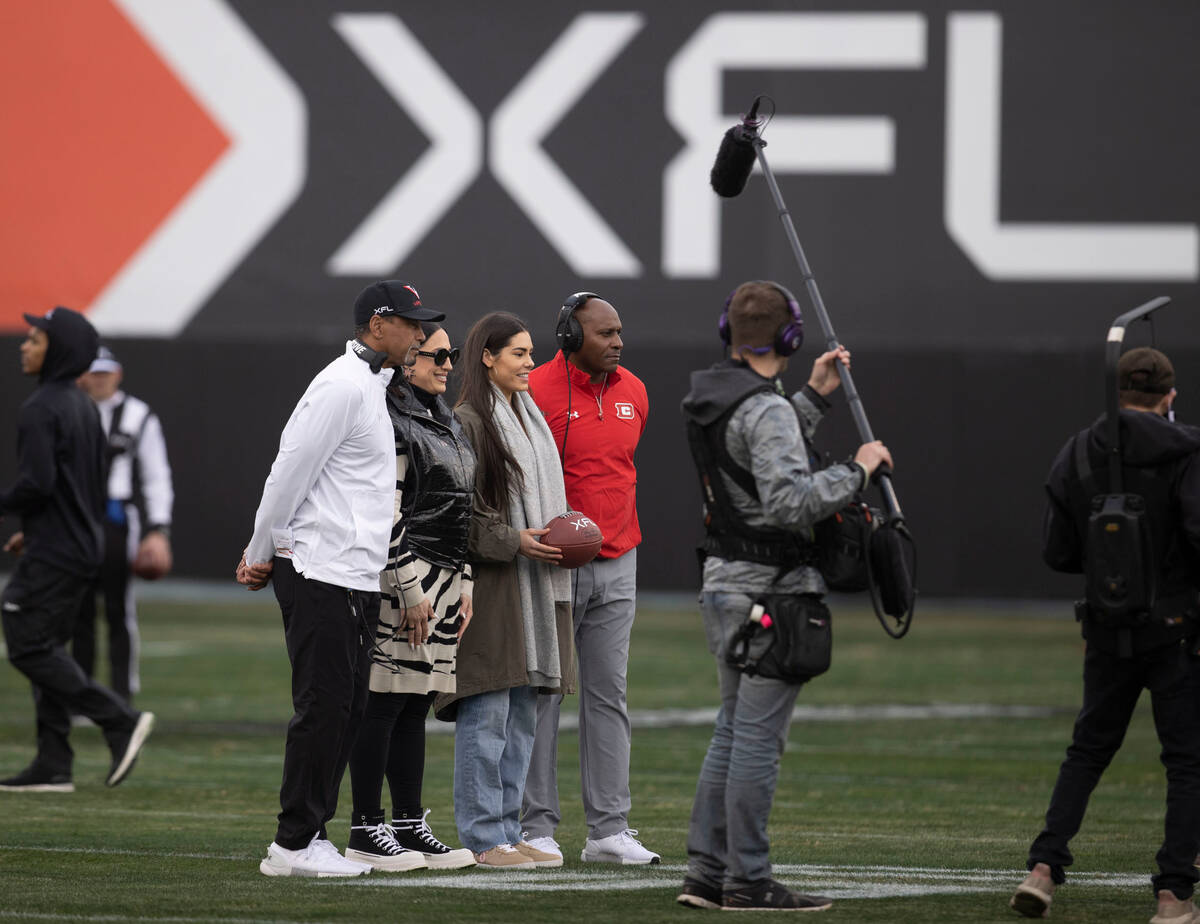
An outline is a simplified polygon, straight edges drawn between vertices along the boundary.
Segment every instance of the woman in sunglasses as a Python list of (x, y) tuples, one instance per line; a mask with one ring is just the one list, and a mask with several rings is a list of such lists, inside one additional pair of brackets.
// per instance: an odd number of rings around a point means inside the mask
[[(421, 799), (425, 749), (425, 720), (436, 693), (455, 691), (457, 645), (472, 616), (472, 579), (466, 558), (476, 459), (457, 421), (442, 396), (459, 351), (451, 348), (448, 334), (436, 323), (422, 322), (425, 339), (411, 366), (404, 367), (407, 381), (394, 379), (387, 396), (397, 449), (397, 488), (387, 569), (381, 574), (382, 607), (375, 641), (367, 708), (350, 758), (353, 810), (347, 857), (391, 872), (425, 867), (446, 869), (474, 865), (470, 850), (452, 849), (435, 838), (426, 821)], [(392, 814), (389, 824), (380, 803), (385, 775), (390, 789)]]

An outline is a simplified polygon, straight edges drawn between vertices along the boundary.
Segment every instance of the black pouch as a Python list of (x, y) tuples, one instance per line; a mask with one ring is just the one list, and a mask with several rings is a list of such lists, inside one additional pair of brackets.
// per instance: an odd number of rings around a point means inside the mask
[(820, 598), (812, 595), (767, 594), (759, 598), (744, 624), (731, 640), (726, 655), (726, 662), (749, 675), (758, 675), (792, 684), (802, 683), (827, 671), (831, 662), (832, 635), (830, 611)]
[(885, 523), (871, 533), (869, 549), (871, 572), (877, 585), (883, 612), (894, 617), (903, 616), (911, 607), (915, 593), (913, 576), (904, 553), (904, 538), (892, 523)]
[(818, 548), (818, 568), (830, 590), (845, 592), (859, 592), (868, 589), (869, 579), (867, 557), (879, 511), (869, 507), (866, 503), (856, 500), (817, 524), (814, 529), (816, 543)]

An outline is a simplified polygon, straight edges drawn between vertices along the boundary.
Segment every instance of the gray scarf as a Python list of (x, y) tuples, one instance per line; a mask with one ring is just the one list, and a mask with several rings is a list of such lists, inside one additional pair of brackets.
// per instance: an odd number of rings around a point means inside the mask
[[(541, 528), (554, 517), (568, 510), (561, 467), (556, 445), (543, 416), (527, 392), (514, 392), (516, 409), (493, 384), (493, 421), (505, 446), (515, 460), (524, 477), (522, 485), (510, 484), (508, 496), (508, 520), (513, 529)], [(571, 601), (571, 583), (568, 571), (518, 554), (516, 562), (524, 628), (528, 677), (530, 686), (560, 688), (562, 675), (557, 634), (555, 603)]]

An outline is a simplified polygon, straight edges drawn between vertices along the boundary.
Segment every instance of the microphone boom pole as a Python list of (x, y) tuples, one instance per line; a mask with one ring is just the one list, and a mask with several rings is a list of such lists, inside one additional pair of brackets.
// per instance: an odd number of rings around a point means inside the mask
[[(763, 150), (767, 144), (758, 135), (756, 128), (747, 130), (747, 140), (755, 147), (756, 155), (776, 207), (787, 238), (802, 275), (803, 281), (826, 342), (826, 350), (836, 349), (840, 342), (837, 338), (814, 276), (796, 232), (791, 216)], [(875, 441), (873, 433), (849, 369), (840, 363), (835, 363), (860, 440), (864, 443)], [(881, 471), (878, 476), (878, 482), (890, 520), (902, 525), (904, 517), (888, 471)], [(886, 470), (886, 463), (879, 467)]]
[[(872, 525), (863, 553), (873, 608), (886, 633), (896, 639), (903, 637), (911, 626), (917, 592), (915, 584), (916, 548), (896, 495), (888, 466), (881, 464), (874, 475), (884, 502), (885, 514)], [(766, 144), (760, 136), (761, 121), (757, 117), (760, 96), (740, 123), (729, 130), (722, 141), (710, 178), (713, 190), (722, 197), (731, 198), (741, 193), (756, 160), (760, 165), (825, 339), (826, 350), (837, 349), (839, 343), (790, 214), (764, 152)], [(864, 444), (875, 439), (849, 369), (839, 363), (835, 364), (859, 437)], [(891, 625), (884, 616), (890, 616), (895, 622)]]

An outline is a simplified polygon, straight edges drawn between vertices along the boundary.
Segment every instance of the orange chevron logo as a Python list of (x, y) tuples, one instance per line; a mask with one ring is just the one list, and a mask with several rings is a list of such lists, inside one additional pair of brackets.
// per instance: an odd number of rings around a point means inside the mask
[(108, 0), (75, 0), (71, 3), (7, 3), (6, 27), (0, 33), (0, 108), (5, 114), (5, 168), (0, 174), (0, 210), (7, 216), (0, 230), (0, 330), (24, 330), (22, 311), (41, 314), (56, 303), (86, 309), (161, 222), (228, 147), (230, 141), (125, 16)]
[(0, 331), (24, 330), (21, 312), (40, 313), (61, 303), (87, 312), (103, 335), (175, 336), (296, 198), (305, 181), (307, 110), (299, 90), (224, 0), (72, 0), (46, 3), (8, 3), (0, 43), (0, 111), (5, 112), (5, 168), (0, 174), (0, 207), (7, 218), (0, 233)]

